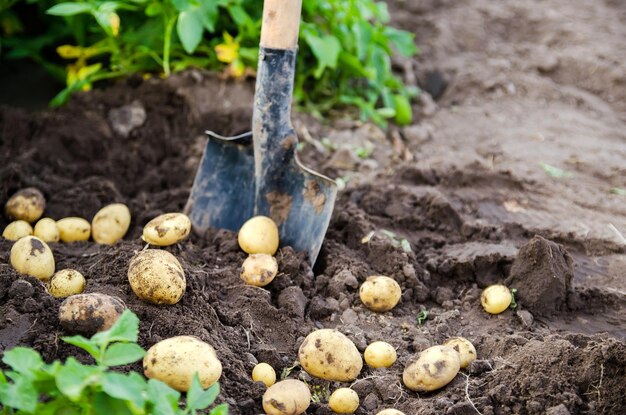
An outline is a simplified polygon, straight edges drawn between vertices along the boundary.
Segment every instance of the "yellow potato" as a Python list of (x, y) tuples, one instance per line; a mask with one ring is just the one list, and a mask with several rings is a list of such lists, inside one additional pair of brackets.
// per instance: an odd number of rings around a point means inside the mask
[(182, 297), (185, 292), (186, 286), (186, 280), (184, 271), (180, 263), (175, 256), (165, 250), (155, 249), (148, 249), (140, 252), (131, 259), (128, 271), (128, 278), (132, 289), (137, 296), (143, 300), (155, 304), (176, 304)]
[(21, 220), (17, 220), (12, 222), (7, 225), (3, 232), (2, 236), (8, 240), (15, 241), (25, 236), (33, 235), (33, 229), (29, 223), (25, 221)]
[(292, 379), (288, 379), (279, 382), (268, 388), (263, 396), (262, 404), (263, 408), (267, 415), (298, 415), (304, 413), (310, 404), (311, 396), (308, 386), (302, 381)]
[(222, 371), (222, 365), (211, 345), (193, 336), (176, 336), (159, 342), (151, 346), (143, 360), (144, 375), (148, 378), (159, 380), (179, 391), (188, 391), (195, 373), (197, 372), (201, 385), (205, 389), (214, 384), (220, 378)]
[(402, 293), (399, 284), (392, 278), (385, 276), (370, 276), (361, 286), (359, 292), (360, 299), (366, 307), (374, 311), (383, 312), (393, 309), (399, 303)]
[(268, 254), (251, 254), (244, 262), (242, 266), (241, 278), (246, 284), (261, 287), (270, 283), (276, 276), (278, 272), (278, 265), (275, 258)]
[(360, 353), (352, 341), (343, 334), (336, 330), (330, 329), (321, 329), (313, 332), (308, 335), (300, 346), (298, 356), (303, 369), (311, 375), (325, 380), (340, 381), (344, 382), (356, 379), (362, 369), (363, 363)]
[(414, 391), (421, 392), (429, 392), (440, 388), (448, 384), (458, 374), (460, 367), (460, 361), (459, 354), (450, 346), (437, 345), (429, 348), (419, 353), (416, 359), (406, 366), (403, 373), (403, 381), (406, 387)]
[(43, 194), (37, 189), (32, 187), (23, 189), (15, 193), (7, 202), (5, 206), (5, 213), (8, 218), (12, 220), (23, 220), (30, 223), (37, 221), (43, 214), (46, 203)]
[(252, 375), (252, 379), (256, 382), (260, 382), (264, 383), (266, 387), (272, 386), (276, 381), (276, 374), (273, 368), (269, 364), (265, 363), (259, 363), (253, 368)]
[(50, 218), (41, 218), (36, 224), (34, 228), (34, 236), (39, 238), (46, 242), (57, 242), (60, 240), (60, 236), (56, 221)]
[(460, 368), (463, 369), (467, 368), (471, 363), (472, 361), (476, 360), (477, 356), (476, 350), (473, 344), (468, 340), (462, 337), (453, 337), (445, 342), (444, 345), (452, 347), (459, 355), (460, 361)]
[(31, 275), (43, 281), (47, 281), (54, 273), (55, 267), (55, 263), (53, 253), (46, 243), (38, 238), (31, 236), (25, 236), (14, 243), (11, 250), (10, 257), (11, 264), (14, 269), (21, 274)]
[(70, 269), (65, 269), (55, 273), (49, 282), (48, 291), (52, 296), (59, 298), (64, 298), (73, 295), (82, 293), (84, 290), (86, 282), (84, 276), (78, 271)]
[(395, 409), (385, 409), (375, 414), (378, 415), (405, 415), (404, 413)]
[(65, 242), (86, 241), (89, 239), (91, 232), (91, 224), (86, 220), (79, 217), (67, 217), (57, 221), (56, 223), (59, 231), (60, 241)]
[(498, 314), (503, 312), (510, 306), (512, 299), (512, 295), (508, 287), (501, 285), (491, 285), (482, 292), (481, 299), (481, 303), (485, 311), (491, 314)]
[(329, 399), (329, 406), (331, 410), (338, 414), (351, 414), (355, 412), (359, 405), (359, 397), (357, 393), (353, 390), (349, 388), (339, 388), (332, 393)]
[(144, 226), (142, 239), (149, 244), (159, 246), (167, 246), (175, 244), (185, 239), (190, 234), (191, 228), (191, 221), (184, 213), (165, 213), (153, 219)]
[(118, 319), (126, 308), (122, 300), (116, 297), (98, 293), (92, 293), (88, 294), (78, 294), (67, 297), (60, 306), (59, 311), (59, 318), (61, 325), (68, 333), (75, 334), (81, 334), (90, 336), (96, 332), (108, 330)]
[(102, 244), (112, 245), (124, 237), (129, 228), (131, 220), (131, 215), (127, 206), (120, 203), (115, 203), (106, 206), (98, 211), (92, 220), (92, 234), (95, 242)]
[(249, 254), (258, 254), (262, 253), (270, 255), (274, 255), (278, 249), (279, 243), (279, 234), (277, 225), (271, 218), (263, 216), (255, 216), (244, 223), (240, 229), (238, 235), (238, 241), (239, 245), (243, 251)]
[(369, 344), (364, 353), (364, 358), (367, 365), (373, 368), (389, 367), (394, 364), (397, 358), (397, 354), (395, 348), (391, 344), (380, 341)]

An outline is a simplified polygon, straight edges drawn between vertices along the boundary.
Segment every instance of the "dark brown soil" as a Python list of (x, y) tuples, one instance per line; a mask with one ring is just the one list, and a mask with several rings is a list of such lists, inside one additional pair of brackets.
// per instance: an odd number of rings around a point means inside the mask
[[(119, 296), (141, 319), (140, 342), (145, 348), (168, 337), (190, 333), (214, 345), (224, 366), (220, 401), (229, 402), (233, 414), (259, 414), (264, 385), (252, 383), (250, 374), (255, 362), (267, 361), (279, 372), (294, 365), (301, 341), (314, 328), (335, 327), (350, 337), (361, 351), (373, 340), (386, 340), (398, 348), (398, 362), (389, 369), (364, 369), (352, 386), (362, 400), (358, 414), (373, 414), (384, 408), (396, 408), (408, 414), (626, 414), (626, 246), (616, 234), (626, 230), (625, 198), (607, 190), (626, 187), (623, 101), (625, 84), (592, 82), (567, 65), (579, 51), (558, 18), (560, 13), (587, 35), (594, 24), (609, 29), (574, 40), (590, 54), (598, 43), (617, 47), (624, 11), (619, 2), (603, 2), (578, 8), (563, 1), (534, 2), (550, 12), (540, 13), (531, 6), (469, 0), (456, 2), (424, 1), (417, 7), (392, 7), (395, 23), (416, 31), (425, 53), (413, 62), (395, 62), (407, 77), (428, 86), (441, 101), (422, 100), (416, 125), (384, 134), (371, 126), (338, 121), (331, 128), (299, 115), (295, 123), (306, 144), (302, 156), (309, 164), (348, 183), (340, 193), (325, 243), (314, 270), (288, 246), (278, 252), (280, 274), (266, 289), (243, 286), (238, 273), (246, 254), (239, 250), (235, 233), (216, 229), (166, 249), (178, 257), (186, 271), (187, 292), (175, 306), (155, 306), (139, 301), (130, 288), (126, 274), (130, 258), (145, 246), (139, 238), (143, 225), (160, 213), (183, 210), (203, 147), (205, 127), (231, 135), (248, 130), (252, 101), (252, 84), (225, 83), (205, 73), (187, 72), (165, 81), (132, 79), (108, 89), (80, 95), (62, 109), (35, 114), (12, 108), (0, 108), (0, 204), (22, 187), (40, 188), (47, 200), (46, 215), (56, 219), (72, 215), (91, 219), (98, 209), (110, 202), (126, 202), (134, 217), (125, 240), (112, 247), (93, 243), (51, 244), (58, 268), (75, 268), (87, 277), (87, 291)], [(87, 361), (88, 357), (60, 340), (64, 334), (56, 317), (60, 301), (49, 296), (38, 279), (18, 275), (9, 265), (10, 241), (0, 241), (0, 352), (20, 344), (36, 348), (48, 360), (76, 355)], [(452, 336), (465, 336), (475, 344), (480, 359), (441, 391), (417, 395), (401, 386), (401, 371), (415, 354)], [(403, 287), (402, 301), (393, 311), (379, 315), (364, 308), (357, 295), (359, 284), (374, 273), (391, 276)], [(519, 289), (518, 308), (493, 317), (480, 307), (481, 288), (500, 281)], [(325, 392), (340, 385), (316, 381), (295, 367), (289, 375), (309, 381), (322, 402), (312, 404), (307, 414), (329, 414)], [(575, 173), (575, 179), (550, 177), (539, 165), (540, 160)], [(560, 65), (553, 66), (541, 35), (560, 43)], [(355, 148), (371, 146), (375, 150), (367, 161), (355, 156)], [(525, 58), (543, 53), (540, 69), (529, 69)], [(598, 76), (612, 77), (607, 61), (598, 58)], [(338, 147), (332, 150), (320, 143), (326, 135)], [(428, 309), (428, 320), (420, 326), (416, 315)], [(406, 253), (397, 241), (407, 239), (412, 249)], [(623, 71), (626, 59), (613, 67)], [(381, 231), (395, 232), (396, 241)], [(362, 238), (377, 231), (366, 243)]]

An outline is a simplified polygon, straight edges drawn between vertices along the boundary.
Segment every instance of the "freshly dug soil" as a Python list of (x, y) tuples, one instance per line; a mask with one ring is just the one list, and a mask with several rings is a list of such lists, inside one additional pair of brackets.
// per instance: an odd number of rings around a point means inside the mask
[[(106, 203), (124, 202), (134, 215), (126, 240), (111, 247), (88, 242), (51, 244), (58, 270), (72, 267), (87, 277), (87, 291), (119, 296), (141, 319), (139, 343), (146, 348), (170, 336), (192, 334), (214, 345), (224, 366), (219, 401), (229, 403), (232, 414), (260, 414), (264, 385), (250, 381), (251, 369), (260, 360), (310, 383), (320, 402), (311, 404), (308, 414), (330, 414), (326, 398), (339, 384), (312, 379), (295, 365), (298, 347), (310, 330), (335, 327), (352, 339), (361, 353), (370, 342), (383, 339), (397, 348), (398, 362), (389, 369), (364, 369), (352, 386), (362, 400), (357, 414), (372, 414), (389, 407), (411, 414), (626, 414), (626, 244), (618, 237), (626, 232), (626, 198), (608, 190), (626, 187), (625, 84), (611, 78), (625, 73), (626, 59), (619, 59), (625, 11), (620, 1), (576, 5), (556, 0), (518, 4), (481, 0), (390, 3), (395, 24), (416, 31), (424, 54), (415, 60), (395, 62), (400, 71), (439, 98), (437, 103), (424, 94), (415, 125), (385, 134), (371, 126), (338, 120), (332, 127), (298, 115), (295, 124), (305, 142), (302, 158), (311, 166), (344, 182), (324, 246), (313, 270), (302, 255), (285, 246), (277, 253), (280, 275), (264, 289), (244, 285), (238, 276), (244, 257), (233, 232), (215, 229), (166, 249), (179, 258), (187, 276), (187, 292), (174, 307), (145, 304), (134, 295), (127, 281), (128, 261), (145, 246), (139, 238), (143, 225), (158, 214), (184, 209), (204, 143), (202, 133), (207, 127), (228, 136), (249, 129), (253, 89), (251, 83), (229, 83), (193, 70), (164, 81), (131, 79), (107, 89), (79, 95), (61, 109), (37, 113), (0, 108), (0, 204), (20, 188), (35, 186), (47, 197), (46, 217), (80, 216), (89, 219)], [(64, 334), (57, 317), (60, 300), (50, 297), (37, 279), (18, 275), (9, 264), (10, 241), (0, 240), (0, 351), (19, 345), (34, 347), (49, 361), (74, 356), (89, 362), (87, 355), (60, 340)], [(402, 368), (420, 351), (455, 336), (464, 336), (475, 344), (479, 360), (442, 390), (427, 394), (410, 393), (401, 383)], [(370, 275), (389, 275), (403, 287), (402, 302), (391, 312), (379, 314), (367, 310), (358, 299), (358, 286)], [(518, 308), (492, 317), (479, 306), (481, 289), (495, 282), (506, 282), (519, 289)], [(553, 177), (546, 165), (558, 167), (575, 176)], [(356, 156), (359, 147), (373, 150), (366, 160)], [(428, 319), (419, 325), (417, 315), (428, 310)], [(326, 135), (337, 148), (320, 145)], [(140, 363), (125, 369), (141, 370)]]

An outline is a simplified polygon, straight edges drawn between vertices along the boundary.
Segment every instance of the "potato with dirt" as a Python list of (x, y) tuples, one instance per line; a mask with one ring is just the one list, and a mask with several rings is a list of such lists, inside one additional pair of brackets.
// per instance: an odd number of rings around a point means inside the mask
[(238, 241), (239, 245), (243, 251), (249, 254), (263, 254), (274, 255), (278, 249), (279, 243), (279, 233), (277, 225), (271, 218), (264, 216), (255, 216), (244, 223), (238, 233)]
[(191, 385), (193, 377), (197, 373), (202, 387), (206, 389), (218, 381), (222, 373), (222, 365), (213, 347), (209, 344), (193, 336), (177, 336), (160, 341), (150, 347), (143, 360), (143, 366), (144, 374), (147, 378), (159, 380), (179, 391), (184, 392), (188, 391)]
[(357, 393), (353, 390), (349, 388), (339, 388), (334, 391), (331, 395), (329, 399), (329, 406), (332, 411), (338, 414), (352, 414), (358, 409), (359, 405), (359, 397)]
[(34, 231), (34, 236), (39, 238), (45, 242), (59, 242), (60, 238), (59, 230), (57, 226), (56, 221), (50, 218), (42, 218), (35, 224)]
[(252, 379), (256, 382), (260, 382), (264, 383), (266, 387), (272, 386), (276, 381), (276, 373), (272, 366), (267, 363), (262, 362), (258, 364), (253, 368), (252, 375)]
[(90, 336), (97, 332), (108, 330), (118, 319), (126, 308), (126, 306), (120, 298), (99, 293), (91, 293), (87, 294), (78, 294), (67, 297), (60, 306), (59, 311), (59, 319), (61, 325), (67, 333)]
[(85, 287), (86, 281), (83, 275), (78, 271), (71, 269), (65, 269), (55, 273), (50, 280), (48, 286), (48, 292), (53, 296), (57, 298), (63, 298), (82, 293)]
[(29, 223), (32, 223), (36, 221), (42, 216), (45, 209), (46, 203), (44, 195), (38, 189), (31, 187), (27, 188), (21, 189), (9, 198), (5, 205), (5, 215), (11, 220), (23, 220)]
[(303, 369), (312, 376), (327, 380), (345, 382), (355, 380), (362, 369), (363, 363), (360, 353), (354, 343), (347, 337), (339, 331), (332, 329), (322, 329), (311, 332), (305, 339), (299, 348), (298, 357)]
[(449, 383), (456, 376), (460, 369), (460, 361), (459, 354), (450, 346), (437, 345), (426, 349), (419, 353), (417, 358), (406, 366), (403, 373), (403, 381), (406, 387), (414, 391), (421, 392), (429, 392), (441, 388)]
[(25, 221), (21, 220), (17, 220), (10, 223), (6, 226), (2, 234), (3, 238), (8, 239), (6, 240), (16, 241), (25, 236), (33, 235), (33, 229), (29, 223)]
[(460, 368), (463, 369), (467, 368), (477, 357), (476, 350), (474, 346), (470, 341), (465, 338), (461, 337), (453, 337), (446, 341), (444, 345), (452, 347), (459, 355), (460, 361)]
[(378, 415), (405, 415), (404, 413), (398, 410), (394, 409), (385, 409), (375, 414)]
[(303, 381), (292, 379), (289, 379), (278, 382), (267, 389), (263, 396), (262, 402), (263, 408), (267, 415), (297, 415), (302, 414), (306, 411), (310, 404), (311, 398), (311, 394), (307, 385)]
[(143, 230), (142, 238), (147, 244), (158, 246), (169, 246), (177, 243), (187, 238), (191, 231), (191, 222), (187, 215), (180, 213), (167, 213), (158, 216), (146, 224)]
[(133, 257), (130, 262), (127, 276), (133, 292), (141, 299), (150, 303), (159, 305), (164, 304), (170, 305), (178, 303), (184, 294), (186, 289), (186, 278), (182, 266), (176, 257), (172, 254), (164, 250), (156, 249), (147, 249), (140, 252)]
[(131, 215), (130, 211), (126, 205), (121, 203), (114, 203), (104, 207), (97, 212), (93, 218), (91, 223), (92, 231), (92, 235), (95, 242), (101, 244), (111, 245), (122, 239), (128, 230), (131, 222)]
[(276, 260), (273, 256), (266, 254), (251, 254), (243, 263), (240, 277), (246, 284), (261, 287), (265, 286), (272, 282), (278, 272), (278, 264)]
[(385, 276), (370, 276), (361, 286), (359, 290), (359, 295), (361, 300), (366, 307), (373, 311), (380, 312), (385, 312), (394, 308), (400, 300), (402, 292), (399, 284), (392, 278)]
[(387, 368), (393, 365), (397, 358), (397, 354), (395, 348), (389, 343), (381, 341), (376, 341), (367, 346), (364, 353), (364, 358), (367, 365), (373, 368), (380, 368), (384, 367)]
[(497, 284), (486, 287), (481, 295), (481, 304), (486, 312), (492, 314), (499, 314), (505, 311), (511, 304), (513, 297), (508, 287), (498, 284)]
[(46, 281), (54, 274), (55, 266), (55, 262), (53, 254), (51, 250), (47, 244), (38, 238), (33, 236), (25, 236), (14, 243), (11, 249), (10, 256), (10, 261), (13, 268), (21, 274), (33, 276), (42, 281)]
[(59, 232), (60, 240), (67, 243), (72, 242), (85, 241), (89, 240), (91, 233), (91, 226), (89, 222), (83, 218), (77, 217), (67, 217), (57, 221), (56, 224)]

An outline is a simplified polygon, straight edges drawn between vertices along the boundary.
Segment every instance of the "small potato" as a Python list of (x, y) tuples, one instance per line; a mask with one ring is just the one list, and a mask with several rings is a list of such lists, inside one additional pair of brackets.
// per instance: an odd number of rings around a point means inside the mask
[(186, 280), (184, 271), (180, 263), (176, 257), (167, 251), (156, 249), (148, 249), (140, 252), (131, 259), (128, 271), (128, 279), (132, 289), (137, 296), (143, 300), (155, 304), (175, 304), (181, 299), (185, 292), (186, 286)]
[(60, 239), (63, 242), (88, 241), (91, 233), (91, 224), (86, 220), (79, 217), (67, 217), (57, 221), (56, 223), (59, 231)]
[(402, 293), (399, 284), (392, 278), (385, 276), (371, 276), (360, 286), (359, 295), (361, 300), (365, 306), (374, 311), (379, 312), (384, 312), (392, 309), (399, 303)]
[(472, 361), (476, 360), (477, 356), (476, 350), (473, 344), (468, 340), (462, 337), (453, 337), (446, 341), (444, 345), (452, 347), (459, 355), (460, 361), (460, 368), (463, 369), (467, 368), (471, 363)]
[(10, 257), (10, 261), (13, 268), (21, 274), (30, 275), (35, 277), (42, 281), (46, 281), (54, 274), (55, 266), (55, 262), (53, 254), (47, 244), (38, 238), (31, 236), (25, 236), (14, 243), (11, 250)]
[(304, 370), (313, 376), (327, 380), (346, 382), (356, 379), (362, 369), (363, 363), (360, 353), (352, 341), (339, 331), (331, 329), (322, 329), (311, 332), (305, 339), (301, 345), (298, 352), (299, 360)]
[(17, 220), (12, 222), (7, 225), (3, 232), (2, 236), (8, 240), (15, 241), (25, 236), (33, 235), (33, 229), (29, 223), (25, 221), (21, 220)]
[(439, 345), (431, 347), (419, 353), (418, 358), (405, 367), (403, 374), (403, 381), (406, 387), (414, 391), (421, 392), (429, 392), (440, 388), (448, 384), (458, 374), (460, 367), (460, 361), (459, 354), (452, 347)]
[(59, 318), (61, 325), (68, 333), (75, 334), (80, 334), (90, 336), (97, 332), (108, 330), (118, 319), (124, 311), (126, 307), (122, 300), (116, 297), (98, 293), (91, 293), (89, 294), (80, 294), (69, 296), (64, 300), (59, 309)]
[(188, 391), (195, 373), (197, 373), (201, 384), (205, 389), (212, 385), (220, 378), (222, 371), (222, 365), (216, 354), (215, 349), (209, 344), (193, 336), (176, 336), (159, 342), (150, 347), (143, 360), (144, 375), (148, 378), (159, 380), (179, 391)]
[(92, 234), (95, 242), (102, 244), (112, 245), (124, 237), (129, 228), (131, 220), (131, 215), (127, 206), (120, 203), (115, 203), (106, 206), (98, 211), (92, 220)]
[(238, 235), (238, 241), (239, 245), (243, 251), (249, 254), (258, 254), (262, 253), (270, 255), (274, 255), (278, 249), (279, 243), (279, 234), (277, 225), (271, 218), (263, 216), (255, 216), (244, 223), (240, 229)]
[(481, 303), (485, 311), (491, 314), (498, 314), (503, 312), (510, 306), (512, 299), (512, 294), (508, 287), (501, 285), (491, 285), (484, 290), (481, 295)]
[(175, 244), (185, 239), (190, 234), (191, 228), (191, 221), (184, 213), (167, 213), (158, 216), (146, 224), (143, 230), (142, 239), (149, 244), (157, 246), (167, 246)]
[(260, 382), (264, 383), (266, 387), (272, 386), (276, 381), (276, 373), (274, 369), (269, 364), (265, 363), (259, 363), (253, 368), (252, 375), (252, 379), (256, 382)]
[(46, 242), (58, 242), (60, 239), (60, 235), (59, 230), (56, 223), (57, 222), (50, 218), (41, 218), (36, 224), (34, 228), (34, 236), (39, 238)]
[(395, 348), (391, 344), (380, 341), (376, 341), (367, 346), (364, 353), (364, 358), (367, 365), (373, 368), (389, 367), (394, 364), (397, 358), (397, 354)]
[(64, 298), (73, 295), (83, 293), (86, 282), (84, 276), (78, 271), (70, 269), (65, 269), (55, 273), (49, 282), (48, 291), (52, 296), (59, 298)]
[(246, 284), (261, 287), (269, 284), (276, 276), (278, 272), (278, 265), (275, 258), (268, 254), (251, 254), (244, 262), (242, 266), (241, 278)]
[(268, 388), (263, 396), (262, 404), (263, 408), (267, 415), (298, 415), (304, 413), (310, 404), (311, 396), (308, 386), (303, 381), (292, 379), (288, 379), (279, 382)]
[(395, 409), (385, 409), (375, 414), (378, 415), (405, 415), (404, 413)]
[(42, 216), (45, 209), (46, 202), (43, 194), (37, 189), (32, 187), (23, 189), (15, 193), (7, 202), (5, 206), (5, 213), (8, 218), (12, 220), (23, 220), (27, 222), (32, 223), (38, 220)]
[(332, 393), (329, 399), (329, 406), (331, 410), (338, 414), (351, 414), (355, 412), (359, 405), (359, 397), (357, 393), (353, 390), (349, 388), (339, 388)]

